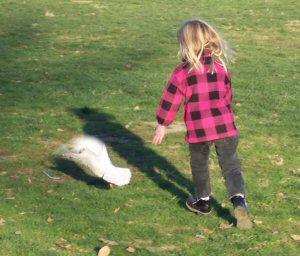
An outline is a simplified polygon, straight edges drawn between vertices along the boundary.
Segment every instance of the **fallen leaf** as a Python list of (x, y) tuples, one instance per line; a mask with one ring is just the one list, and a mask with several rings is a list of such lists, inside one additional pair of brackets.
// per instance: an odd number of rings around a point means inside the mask
[(54, 17), (55, 16), (54, 13), (50, 12), (51, 11), (47, 11), (45, 14), (46, 17)]
[(201, 230), (205, 233), (206, 233), (210, 234), (214, 232), (213, 230), (205, 228), (206, 229)]
[(237, 103), (235, 104), (237, 107), (241, 107), (243, 105), (241, 103)]
[(283, 198), (284, 196), (285, 195), (281, 192), (280, 192), (276, 195), (279, 197)]
[(155, 173), (160, 174), (161, 174), (161, 172), (158, 168), (154, 167), (153, 169)]
[(219, 228), (224, 229), (228, 229), (232, 228), (233, 224), (234, 223), (228, 224), (224, 223), (220, 223)]
[(196, 238), (203, 239), (207, 238), (206, 237), (202, 235), (198, 234), (197, 233)]
[(48, 223), (50, 223), (54, 221), (54, 219), (50, 217), (48, 217), (47, 220)]
[(59, 129), (58, 127), (57, 132), (64, 132), (64, 130), (60, 128)]
[(138, 223), (137, 221), (128, 221), (127, 223), (130, 225)]
[(101, 238), (97, 239), (104, 243), (111, 246), (116, 245), (118, 245), (118, 243), (114, 241), (105, 239), (103, 238)]
[(135, 252), (136, 250), (136, 249), (132, 247), (128, 247), (126, 250), (131, 253)]
[(133, 110), (135, 111), (139, 111), (140, 109), (140, 107), (139, 106), (135, 106)]
[[(300, 169), (292, 169), (291, 171), (293, 175), (295, 175), (300, 174)], [(0, 174), (1, 176), (1, 172)]]
[(252, 221), (256, 224), (262, 224), (263, 222), (259, 220), (254, 220)]
[(115, 214), (119, 212), (121, 208), (119, 207), (115, 209), (114, 212)]
[(5, 224), (5, 220), (2, 218), (0, 218), (0, 225), (4, 225)]
[(15, 232), (16, 235), (21, 235), (22, 233), (22, 232), (18, 230), (18, 231)]
[(110, 247), (109, 246), (105, 246), (101, 248), (98, 253), (98, 256), (109, 256), (110, 254)]
[(291, 238), (295, 241), (300, 241), (300, 235), (291, 235)]
[(129, 203), (125, 203), (124, 206), (124, 207), (128, 208), (132, 208), (134, 205)]

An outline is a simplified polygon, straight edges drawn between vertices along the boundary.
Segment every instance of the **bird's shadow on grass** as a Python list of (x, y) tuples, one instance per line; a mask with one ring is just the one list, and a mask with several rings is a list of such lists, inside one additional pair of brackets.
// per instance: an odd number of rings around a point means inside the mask
[(96, 188), (105, 190), (110, 188), (109, 184), (103, 180), (99, 178), (92, 175), (90, 175), (78, 165), (72, 161), (65, 159), (57, 157), (53, 160), (54, 162), (54, 167), (51, 167), (51, 169), (57, 170), (75, 179), (75, 180), (84, 181), (87, 185), (96, 187)]
[[(182, 175), (173, 164), (158, 154), (145, 143), (143, 139), (116, 121), (115, 117), (109, 114), (85, 107), (86, 108), (70, 109), (68, 110), (77, 116), (83, 124), (83, 129), (85, 134), (96, 137), (104, 141), (106, 145), (121, 157), (127, 161), (127, 164), (143, 173), (157, 185), (160, 189), (168, 191), (174, 197), (178, 198), (178, 204), (185, 209), (185, 201), (188, 196), (193, 193), (193, 186), (191, 180)], [(84, 181), (90, 185), (97, 186), (102, 189), (107, 189), (109, 185), (105, 186), (105, 181), (100, 182), (99, 179), (87, 174), (77, 165), (66, 160), (57, 160), (56, 164), (56, 168), (66, 174), (71, 176), (76, 179)], [(219, 216), (232, 223), (233, 219), (228, 210), (224, 208), (213, 198), (213, 206)]]

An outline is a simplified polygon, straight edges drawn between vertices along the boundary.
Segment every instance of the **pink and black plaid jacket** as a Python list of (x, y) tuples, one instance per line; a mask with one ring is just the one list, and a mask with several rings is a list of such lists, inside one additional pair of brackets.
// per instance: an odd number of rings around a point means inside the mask
[(199, 59), (204, 65), (204, 72), (194, 70), (189, 72), (190, 69), (188, 65), (182, 64), (177, 67), (171, 76), (165, 91), (160, 102), (156, 115), (158, 123), (162, 125), (167, 126), (173, 122), (183, 100), (185, 100), (184, 107), (184, 119), (187, 129), (186, 141), (189, 143), (195, 143), (211, 141), (223, 138), (234, 136), (239, 133), (235, 125), (234, 116), (232, 109), (232, 100), (231, 79), (229, 71), (225, 71), (221, 64), (215, 63), (215, 71), (212, 75), (210, 71), (210, 66), (212, 59), (208, 52)]

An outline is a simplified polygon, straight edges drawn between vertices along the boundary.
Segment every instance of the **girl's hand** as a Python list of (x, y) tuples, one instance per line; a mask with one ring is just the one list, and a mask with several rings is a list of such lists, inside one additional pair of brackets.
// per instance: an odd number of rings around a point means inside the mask
[(162, 141), (165, 135), (166, 130), (166, 126), (158, 125), (156, 128), (154, 137), (152, 143), (152, 144), (156, 145), (161, 144)]

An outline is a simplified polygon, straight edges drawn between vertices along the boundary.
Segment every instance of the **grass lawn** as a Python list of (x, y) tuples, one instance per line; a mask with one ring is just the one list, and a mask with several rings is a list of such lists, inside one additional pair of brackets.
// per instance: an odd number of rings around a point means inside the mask
[[(298, 255), (300, 228), (300, 159), (299, 118), (300, 78), (299, 1), (293, 0), (238, 1), (168, 0), (147, 1), (125, 0), (0, 0), (0, 217), (0, 256), (27, 255), (96, 255), (105, 244), (111, 248), (112, 255)], [(160, 147), (150, 144), (154, 131), (155, 111), (170, 74), (178, 63), (176, 34), (181, 21), (200, 16), (215, 25), (230, 42), (238, 57), (236, 62), (230, 67), (233, 79), (234, 107), (241, 135), (239, 152), (247, 185), (249, 210), (256, 227), (248, 232), (236, 229), (232, 210), (214, 151), (210, 160), (214, 201), (214, 210), (210, 216), (202, 217), (193, 214), (185, 208), (185, 200), (192, 192), (188, 147), (185, 143), (183, 131), (170, 133)], [(113, 162), (118, 166), (131, 168), (133, 175), (132, 182), (126, 187), (112, 187), (74, 163), (54, 157), (53, 152), (72, 138), (83, 133), (101, 137), (106, 143)], [(175, 123), (183, 122), (181, 113)], [(50, 179), (44, 172), (59, 179)]]

